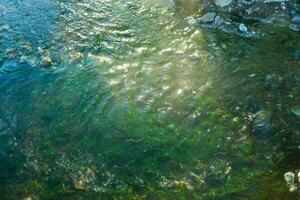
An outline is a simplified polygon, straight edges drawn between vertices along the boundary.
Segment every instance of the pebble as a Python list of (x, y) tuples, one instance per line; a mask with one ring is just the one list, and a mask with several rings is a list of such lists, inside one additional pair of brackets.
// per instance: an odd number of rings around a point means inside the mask
[(295, 181), (294, 180), (295, 176), (293, 172), (287, 172), (284, 174), (284, 178), (287, 183), (291, 183)]
[(239, 24), (239, 31), (244, 32), (248, 32), (248, 30), (247, 26), (243, 23)]
[(45, 69), (46, 68), (50, 67), (53, 63), (50, 57), (48, 56), (44, 56), (46, 57), (42, 57), (42, 65)]

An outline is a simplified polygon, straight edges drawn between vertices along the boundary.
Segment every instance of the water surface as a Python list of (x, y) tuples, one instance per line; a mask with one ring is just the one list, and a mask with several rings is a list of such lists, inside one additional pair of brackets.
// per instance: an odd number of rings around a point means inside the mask
[(274, 24), (255, 24), (264, 34), (258, 38), (246, 38), (211, 29), (206, 29), (188, 24), (185, 16), (193, 13), (196, 3), (191, 1), (184, 5), (170, 1), (159, 1), (155, 4), (143, 1), (110, 0), (60, 1), (42, 0), (2, 0), (1, 4), (5, 9), (0, 15), (0, 104), (0, 164), (1, 183), (0, 192), (3, 199), (235, 199), (299, 199), (298, 193), (290, 193), (282, 175), (289, 170), (298, 170), (300, 161), (299, 154), (300, 131), (299, 111), (300, 107), (299, 34), (283, 26)]

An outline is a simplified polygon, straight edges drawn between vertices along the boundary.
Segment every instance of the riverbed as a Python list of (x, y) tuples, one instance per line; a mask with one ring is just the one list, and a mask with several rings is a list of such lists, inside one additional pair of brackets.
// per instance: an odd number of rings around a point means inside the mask
[(157, 1), (150, 3), (145, 1), (107, 0), (58, 0), (2, 0), (0, 8), (0, 193), (0, 199), (157, 199), (299, 199), (299, 191), (290, 192), (283, 175), (290, 170), (296, 173), (300, 170), (300, 34), (281, 24), (255, 24), (261, 34), (250, 38), (216, 29), (207, 28), (189, 23), (188, 17), (197, 11), (195, 0), (183, 5), (168, 1)]

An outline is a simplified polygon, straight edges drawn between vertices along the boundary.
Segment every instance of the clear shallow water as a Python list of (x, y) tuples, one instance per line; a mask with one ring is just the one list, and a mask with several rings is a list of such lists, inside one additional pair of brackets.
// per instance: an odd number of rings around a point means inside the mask
[(20, 199), (29, 197), (35, 199), (228, 199), (297, 199), (297, 193), (290, 193), (283, 179), (285, 171), (299, 169), (299, 77), (299, 34), (279, 25), (257, 25), (265, 34), (261, 38), (247, 39), (213, 30), (190, 26), (180, 13), (190, 13), (192, 6), (173, 5), (166, 1), (157, 6), (143, 2), (117, 0), (95, 1), (32, 1), (1, 1), (6, 9), (1, 13), (0, 24), (3, 28), (0, 33), (1, 46), (0, 91), (1, 111), (0, 135), (1, 183), (0, 192), (3, 199)]

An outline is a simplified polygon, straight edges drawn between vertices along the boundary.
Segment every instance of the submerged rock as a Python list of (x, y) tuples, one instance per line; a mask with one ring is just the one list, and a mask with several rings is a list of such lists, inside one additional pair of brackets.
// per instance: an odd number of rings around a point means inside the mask
[(181, 189), (183, 188), (188, 190), (192, 190), (194, 189), (192, 185), (189, 181), (185, 179), (180, 179), (182, 180), (178, 180), (172, 181), (169, 185), (168, 183), (168, 187), (177, 188)]
[(286, 182), (290, 192), (293, 192), (297, 190), (298, 188), (296, 184), (295, 183), (295, 174), (292, 172), (287, 172), (284, 174), (284, 178)]
[(244, 37), (251, 38), (249, 37), (253, 37), (257, 34), (255, 32), (250, 29), (247, 25), (243, 23), (239, 23), (235, 22), (230, 19), (225, 19), (218, 15), (214, 12), (209, 12), (204, 15), (196, 20), (198, 22), (197, 23), (206, 28), (213, 28), (218, 29), (222, 31), (231, 34), (235, 34)]
[(300, 15), (297, 15), (292, 18), (292, 22), (299, 24), (300, 24)]
[(3, 135), (5, 135), (7, 132), (8, 126), (5, 122), (0, 119), (0, 136)]
[[(223, 19), (224, 23), (221, 25), (224, 27), (218, 27), (222, 30), (228, 33), (233, 33), (238, 34), (236, 30), (240, 30), (239, 28), (239, 24), (242, 18), (246, 20), (255, 20), (259, 21), (263, 23), (271, 23), (276, 20), (281, 18), (285, 19), (285, 23), (288, 18), (292, 24), (284, 23), (293, 30), (299, 31), (300, 17), (297, 10), (297, 6), (295, 6), (295, 2), (291, 0), (251, 0), (247, 1), (243, 0), (215, 0), (212, 2), (207, 2), (207, 1), (200, 3), (202, 8), (208, 8), (209, 12), (203, 16), (199, 22), (202, 23), (211, 23), (213, 19), (214, 22), (218, 16)], [(246, 37), (252, 37), (254, 36), (253, 32), (249, 29), (250, 24), (244, 24), (249, 30), (243, 29), (243, 34), (239, 34), (240, 35)], [(217, 12), (219, 13), (215, 16), (212, 14)]]
[(80, 190), (84, 190), (85, 188), (85, 186), (83, 185), (85, 185), (83, 181), (81, 180), (77, 180), (76, 182), (75, 180), (74, 187), (74, 188)]
[(292, 24), (288, 27), (292, 30), (298, 32), (300, 29), (300, 25)]
[(224, 21), (222, 17), (218, 16), (216, 16), (214, 22), (214, 26), (218, 26), (217, 27), (222, 25)]
[(3, 131), (7, 126), (7, 124), (0, 119), (0, 131)]
[(0, 32), (6, 31), (10, 29), (9, 25), (4, 25), (0, 26)]
[(267, 88), (273, 89), (271, 90), (276, 90), (281, 86), (283, 79), (280, 74), (275, 74), (271, 73), (273, 74), (267, 74), (265, 77), (265, 85), (269, 87)]
[(198, 22), (194, 17), (190, 16), (186, 17), (185, 19), (189, 25), (194, 26), (198, 24)]
[(32, 197), (28, 196), (30, 197), (26, 197), (21, 200), (32, 200)]
[(216, 160), (212, 160), (209, 164), (209, 170), (208, 170), (211, 175), (210, 179), (213, 180), (218, 181), (222, 181), (226, 180), (226, 179), (229, 175), (232, 169), (230, 163), (228, 161), (221, 159), (214, 159)]
[(195, 63), (200, 63), (201, 61), (201, 59), (199, 55), (200, 53), (198, 51), (194, 52), (194, 53), (190, 55), (191, 60)]
[(0, 4), (0, 14), (6, 11), (6, 7), (5, 6)]
[(207, 13), (197, 20), (199, 23), (213, 23), (215, 19), (215, 17), (218, 15), (214, 12), (209, 12)]
[(278, 16), (283, 15), (285, 8), (284, 10), (280, 2), (255, 1), (249, 8), (248, 8), (243, 12), (242, 16), (247, 19), (254, 19), (259, 20), (263, 22), (271, 22), (275, 20)]
[(247, 26), (243, 23), (242, 22), (239, 26), (239, 31), (244, 32), (248, 32), (248, 30)]
[(50, 57), (48, 56), (44, 56), (46, 57), (42, 57), (42, 65), (45, 69), (46, 68), (50, 67), (53, 63)]
[(224, 7), (227, 6), (232, 3), (232, 0), (215, 0), (215, 4), (220, 7)]
[(155, 5), (155, 4), (159, 5), (168, 9), (173, 8), (175, 6), (175, 2), (172, 0), (154, 0), (150, 1), (145, 1), (146, 4), (151, 5)]
[(255, 136), (259, 137), (263, 137), (267, 136), (270, 132), (272, 128), (272, 123), (271, 121), (272, 113), (268, 111), (260, 111), (256, 113), (255, 114), (252, 123), (252, 131)]
[(246, 24), (242, 23), (240, 23), (238, 27), (238, 33), (240, 36), (247, 37), (251, 37), (255, 36), (255, 32), (251, 31)]
[(300, 49), (296, 49), (293, 54), (296, 59), (300, 60)]
[(295, 116), (300, 117), (300, 107), (298, 106), (296, 106), (292, 108), (291, 109), (292, 112)]
[(287, 172), (284, 174), (284, 178), (287, 183), (293, 183), (294, 181), (295, 176), (293, 172)]
[(14, 72), (18, 70), (18, 63), (13, 60), (7, 60), (7, 62), (6, 60), (2, 66), (1, 65), (0, 71), (4, 72), (5, 73), (10, 73)]

